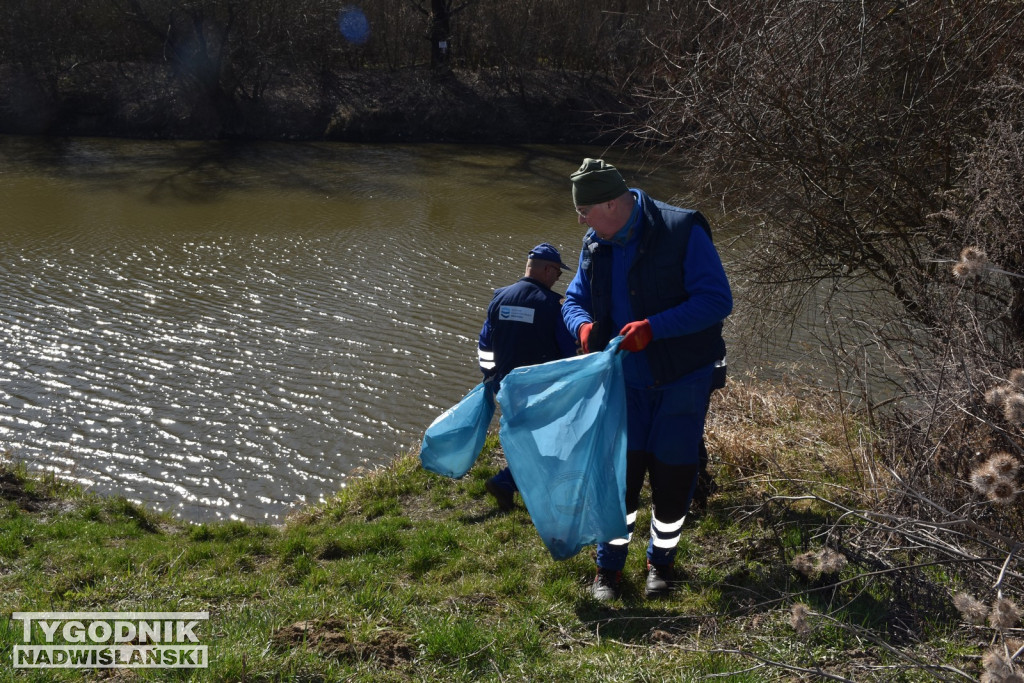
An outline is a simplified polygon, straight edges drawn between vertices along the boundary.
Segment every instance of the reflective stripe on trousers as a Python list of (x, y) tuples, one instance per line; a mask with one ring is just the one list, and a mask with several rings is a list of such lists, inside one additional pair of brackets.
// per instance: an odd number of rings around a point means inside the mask
[[(675, 549), (681, 536), (681, 532), (686, 516), (675, 522), (661, 522), (654, 516), (652, 511), (650, 534), (651, 541), (654, 547), (662, 549)], [(631, 542), (637, 515), (637, 511), (627, 514), (627, 527), (628, 533), (626, 537), (609, 540), (607, 544), (618, 547), (625, 547)]]
[(669, 465), (657, 461), (651, 453), (639, 451), (630, 451), (627, 456), (627, 480), (626, 484), (627, 536), (598, 544), (597, 553), (597, 565), (603, 568), (620, 571), (624, 568), (628, 552), (628, 547), (634, 532), (640, 495), (644, 481), (649, 472), (653, 505), (647, 559), (654, 564), (672, 564), (692, 495), (697, 481), (698, 465)]

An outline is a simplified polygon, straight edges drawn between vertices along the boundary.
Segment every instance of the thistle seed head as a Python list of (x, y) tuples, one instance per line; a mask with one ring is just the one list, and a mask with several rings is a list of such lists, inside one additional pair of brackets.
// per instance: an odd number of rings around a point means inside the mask
[(954, 264), (952, 271), (954, 276), (960, 279), (964, 279), (981, 276), (984, 271), (984, 264), (974, 261), (961, 261)]
[(992, 455), (987, 462), (987, 468), (999, 477), (1011, 481), (1015, 479), (1019, 469), (1020, 465), (1019, 461), (1013, 456), (1006, 452), (1001, 451)]
[(968, 593), (963, 592), (956, 594), (953, 598), (953, 603), (956, 608), (965, 622), (976, 625), (981, 625), (985, 623), (988, 614), (988, 610), (985, 604)]
[(1012, 666), (1001, 651), (996, 648), (992, 648), (985, 653), (982, 659), (982, 664), (986, 675), (992, 681), (1003, 681), (1008, 676), (1014, 674)]
[(965, 247), (960, 254), (960, 260), (953, 266), (953, 273), (955, 277), (962, 278), (975, 277), (983, 274), (987, 265), (987, 258), (984, 251), (976, 247)]
[(998, 504), (1007, 505), (1013, 503), (1017, 495), (1017, 490), (1013, 483), (1004, 479), (998, 479), (993, 487), (987, 494), (989, 499)]
[(1003, 386), (996, 386), (987, 391), (984, 396), (987, 403), (995, 407), (1002, 407), (1006, 399), (1009, 395), (1011, 393), (1007, 387)]
[(988, 496), (1000, 478), (988, 467), (987, 463), (973, 470), (970, 477), (971, 484), (975, 491)]
[(796, 571), (805, 577), (809, 578), (821, 575), (837, 574), (845, 568), (848, 562), (845, 556), (829, 548), (824, 548), (818, 552), (810, 551), (797, 556), (792, 560), (791, 565)]
[(983, 263), (987, 262), (987, 256), (983, 249), (973, 246), (963, 248), (960, 254), (960, 261), (973, 262), (979, 262)]
[(1011, 600), (1004, 598), (999, 598), (995, 602), (989, 615), (989, 624), (994, 628), (1000, 631), (1015, 627), (1019, 619), (1019, 612), (1016, 605)]
[(818, 569), (823, 574), (838, 574), (846, 567), (847, 563), (845, 556), (829, 548), (824, 548), (818, 555)]
[(1008, 377), (1008, 381), (1016, 391), (1024, 392), (1024, 369), (1017, 368), (1011, 371)]
[(797, 556), (792, 560), (791, 565), (795, 570), (803, 576), (810, 578), (816, 571), (815, 552), (807, 552)]
[(1005, 419), (1013, 425), (1024, 425), (1024, 394), (1018, 393), (1010, 393), (1005, 399), (1003, 403), (1003, 410)]
[(807, 619), (810, 613), (808, 606), (802, 603), (795, 603), (791, 609), (790, 622), (795, 631), (800, 635), (806, 635), (811, 632), (808, 624)]

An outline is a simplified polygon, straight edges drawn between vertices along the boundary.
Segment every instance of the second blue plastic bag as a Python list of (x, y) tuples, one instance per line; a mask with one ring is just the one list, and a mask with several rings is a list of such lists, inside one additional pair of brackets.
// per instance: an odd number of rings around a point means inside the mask
[(429, 471), (455, 479), (461, 478), (470, 469), (481, 452), (495, 409), (494, 396), (491, 388), (486, 383), (480, 383), (458, 402), (435, 419), (426, 431), (421, 445), (420, 458), (422, 466)]
[(617, 351), (621, 337), (614, 339), (603, 352), (519, 368), (509, 373), (502, 381), (497, 397), (502, 410), (500, 438), (509, 467), (537, 530), (553, 558), (560, 561), (576, 555), (584, 546), (626, 536), (625, 507), (626, 407), (621, 354)]

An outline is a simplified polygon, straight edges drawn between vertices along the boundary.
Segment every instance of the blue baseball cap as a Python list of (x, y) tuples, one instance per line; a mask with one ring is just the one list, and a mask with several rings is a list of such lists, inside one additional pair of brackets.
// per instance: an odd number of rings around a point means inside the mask
[(546, 243), (541, 243), (533, 248), (529, 253), (529, 259), (534, 260), (540, 260), (549, 261), (558, 264), (562, 270), (569, 270), (569, 267), (564, 264), (557, 249), (550, 244)]

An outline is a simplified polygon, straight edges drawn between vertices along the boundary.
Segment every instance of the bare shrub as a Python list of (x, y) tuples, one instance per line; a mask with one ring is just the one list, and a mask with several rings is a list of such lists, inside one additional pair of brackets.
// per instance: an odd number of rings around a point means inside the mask
[[(807, 304), (817, 308), (837, 294), (884, 292), (893, 297), (895, 324), (909, 315), (917, 324), (942, 326), (949, 293), (934, 266), (936, 258), (954, 260), (959, 274), (972, 277), (994, 267), (1010, 273), (1024, 272), (1020, 245), (1024, 243), (1020, 206), (1020, 125), (1016, 54), (1021, 54), (1020, 7), (1012, 2), (988, 2), (962, 7), (935, 0), (892, 7), (818, 1), (785, 4), (735, 1), (715, 4), (704, 25), (680, 31), (676, 42), (662, 42), (667, 56), (638, 88), (648, 106), (648, 118), (642, 133), (689, 162), (704, 180), (703, 191), (721, 199), (722, 206), (756, 222), (747, 259), (732, 266), (755, 286), (746, 289), (752, 314), (744, 323), (769, 326)], [(1024, 337), (1018, 283), (1001, 278), (978, 294), (1007, 313), (987, 335), (1007, 334), (1018, 342)], [(864, 316), (861, 322), (879, 328), (891, 319)], [(880, 332), (896, 338), (905, 332), (899, 324)], [(1010, 120), (992, 120), (993, 111)]]
[[(723, 213), (746, 225), (743, 258), (728, 266), (745, 298), (733, 323), (743, 339), (760, 339), (811, 310), (816, 325), (813, 331), (835, 373), (835, 402), (869, 427), (879, 475), (861, 480), (869, 491), (854, 507), (808, 492), (803, 498), (832, 504), (844, 521), (820, 535), (844, 540), (844, 554), (930, 591), (930, 579), (913, 567), (943, 565), (951, 586), (991, 586), (996, 596), (989, 625), (1001, 633), (1018, 618), (1009, 605), (1022, 594), (1019, 539), (1024, 533), (1017, 483), (1024, 417), (1023, 374), (1024, 342), (1024, 7), (1008, 0), (966, 4), (932, 0), (897, 4), (725, 0), (713, 4), (700, 25), (678, 29), (675, 39), (659, 41), (666, 57), (634, 82), (648, 114), (641, 135), (693, 169), (702, 196), (712, 196)], [(1000, 681), (1014, 674), (1012, 652), (1000, 651), (985, 676)], [(954, 603), (976, 624), (978, 607), (961, 598)], [(799, 566), (813, 571), (813, 559), (804, 557)]]
[(889, 440), (889, 465), (910, 485), (929, 492), (943, 507), (955, 506), (963, 498), (965, 479), (1004, 503), (1016, 496), (984, 475), (973, 476), (975, 453), (1022, 452), (1017, 436), (1024, 421), (1024, 396), (1001, 379), (983, 398), (1002, 410), (998, 415), (981, 410), (982, 387), (1020, 367), (1024, 354), (1024, 12), (1017, 3), (995, 1), (962, 6), (936, 0), (891, 6), (819, 1), (790, 3), (730, 1), (716, 4), (696, 30), (679, 31), (675, 41), (662, 41), (665, 57), (637, 88), (647, 103), (646, 137), (689, 162), (703, 181), (703, 190), (752, 224), (743, 260), (730, 265), (746, 296), (736, 323), (750, 340), (806, 308), (821, 310), (816, 334), (837, 368), (837, 390), (859, 396), (868, 418)]

